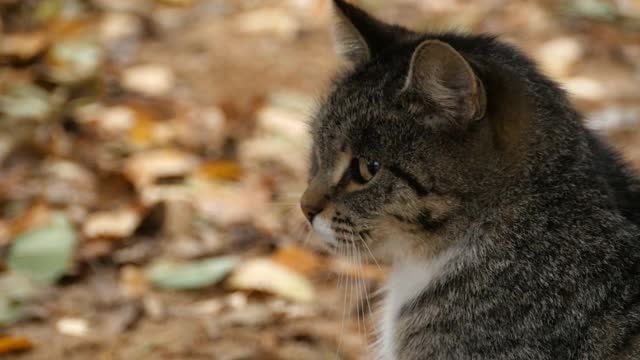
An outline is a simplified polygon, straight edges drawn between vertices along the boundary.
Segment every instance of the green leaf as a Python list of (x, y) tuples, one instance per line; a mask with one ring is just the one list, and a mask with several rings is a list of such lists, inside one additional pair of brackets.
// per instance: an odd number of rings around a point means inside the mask
[(7, 326), (12, 324), (21, 319), (22, 315), (22, 306), (4, 297), (0, 297), (0, 326)]
[(52, 109), (51, 101), (47, 92), (43, 89), (35, 85), (29, 84), (17, 84), (7, 89), (5, 93), (0, 95), (0, 112), (11, 118), (20, 119), (26, 119), (43, 120), (51, 113)]
[(23, 317), (23, 307), (24, 303), (31, 301), (42, 293), (42, 289), (37, 286), (31, 279), (24, 275), (13, 272), (0, 273), (0, 326), (7, 326), (19, 320)]
[(93, 38), (87, 37), (88, 38), (75, 39), (58, 42), (51, 48), (48, 54), (48, 73), (51, 78), (58, 83), (69, 84), (77, 83), (89, 79), (95, 75), (102, 62), (102, 49), (97, 41)]
[(569, 12), (575, 15), (585, 17), (610, 21), (616, 19), (617, 13), (615, 6), (605, 1), (599, 0), (573, 0), (569, 6)]
[(0, 297), (15, 301), (28, 301), (38, 296), (41, 292), (41, 288), (39, 288), (37, 284), (33, 282), (30, 277), (14, 272), (6, 272), (1, 274), (0, 275)]
[(8, 265), (11, 270), (28, 276), (37, 282), (50, 283), (56, 282), (70, 267), (74, 249), (77, 243), (75, 230), (66, 218), (61, 215), (56, 215), (50, 224), (21, 234), (15, 239), (9, 252)]
[(186, 263), (180, 263), (168, 261), (160, 261), (153, 264), (146, 270), (146, 274), (151, 280), (154, 285), (160, 288), (181, 290), (182, 289), (196, 289), (212, 285), (222, 280), (238, 263), (238, 259), (234, 257), (217, 257)]

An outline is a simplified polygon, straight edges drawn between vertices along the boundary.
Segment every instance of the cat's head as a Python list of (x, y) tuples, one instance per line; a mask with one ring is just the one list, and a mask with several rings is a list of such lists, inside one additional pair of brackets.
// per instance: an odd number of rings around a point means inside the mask
[(451, 233), (464, 224), (460, 219), (471, 207), (472, 200), (481, 197), (498, 184), (499, 170), (507, 166), (501, 155), (507, 147), (517, 153), (518, 126), (512, 125), (505, 129), (489, 117), (498, 116), (495, 109), (489, 114), (491, 95), (487, 90), (488, 78), (481, 76), (488, 66), (465, 50), (495, 45), (491, 38), (471, 38), (454, 35), (430, 35), (419, 34), (375, 20), (359, 9), (343, 1), (335, 0), (334, 5), (336, 23), (334, 31), (338, 51), (349, 64), (350, 70), (337, 81), (332, 91), (323, 103), (312, 123), (313, 142), (309, 185), (301, 200), (302, 209), (314, 228), (332, 249), (341, 254), (390, 260), (412, 254), (429, 257), (449, 246)]

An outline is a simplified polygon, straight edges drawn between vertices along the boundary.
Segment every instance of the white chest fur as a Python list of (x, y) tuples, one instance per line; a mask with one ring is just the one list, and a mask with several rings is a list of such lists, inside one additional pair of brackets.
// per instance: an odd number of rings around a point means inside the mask
[(422, 261), (414, 259), (405, 259), (395, 264), (394, 265), (385, 287), (385, 298), (383, 302), (381, 321), (379, 325), (379, 346), (378, 351), (380, 360), (395, 360), (395, 338), (396, 332), (395, 325), (397, 317), (402, 307), (416, 297), (433, 282), (433, 280), (442, 275), (445, 264), (449, 262), (453, 256), (453, 251), (448, 251), (428, 261)]

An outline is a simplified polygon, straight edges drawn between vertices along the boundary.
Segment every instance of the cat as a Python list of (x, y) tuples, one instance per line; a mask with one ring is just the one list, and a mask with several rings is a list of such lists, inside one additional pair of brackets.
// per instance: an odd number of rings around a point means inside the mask
[(460, 359), (640, 359), (640, 240), (637, 177), (603, 141), (585, 127), (579, 114), (556, 84), (540, 73), (532, 61), (515, 48), (490, 36), (449, 33), (416, 33), (399, 26), (383, 23), (343, 0), (334, 0), (336, 47), (350, 67), (336, 82), (311, 121), (312, 142), (309, 184), (301, 200), (302, 211), (330, 250), (391, 264), (379, 327), (378, 358), (386, 360)]

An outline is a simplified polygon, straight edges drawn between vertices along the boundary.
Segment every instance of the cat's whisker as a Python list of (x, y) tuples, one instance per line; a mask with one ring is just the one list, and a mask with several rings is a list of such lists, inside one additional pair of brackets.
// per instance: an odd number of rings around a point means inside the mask
[[(340, 358), (340, 351), (344, 335), (345, 327), (345, 323), (347, 303), (347, 294), (346, 289), (341, 289), (344, 293), (343, 298), (343, 307), (341, 323), (341, 328), (339, 337), (338, 342), (338, 346), (336, 352), (336, 358)], [(346, 286), (347, 281), (346, 276), (343, 272), (339, 272), (338, 287), (339, 288)], [(338, 248), (338, 253), (341, 257), (345, 257), (341, 248)]]
[(299, 239), (303, 238), (306, 234), (313, 232), (313, 230), (310, 224), (305, 220), (305, 221), (296, 222), (292, 224), (289, 225), (290, 229), (290, 233), (294, 238), (295, 239)]
[(362, 334), (364, 337), (366, 345), (369, 343), (369, 339), (368, 335), (366, 319), (365, 317), (366, 315), (364, 305), (365, 307), (366, 291), (366, 285), (363, 279), (364, 272), (362, 268), (362, 259), (360, 254), (358, 254), (358, 280), (360, 292), (359, 291), (360, 297), (359, 303), (360, 305), (360, 309), (358, 313), (361, 318), (363, 331)]
[(383, 270), (382, 269), (377, 260), (373, 254), (370, 248), (367, 244), (366, 239), (362, 236), (358, 234), (359, 237), (365, 248), (368, 252), (375, 264), (379, 270)]
[(303, 247), (307, 247), (308, 243), (310, 239), (313, 235), (313, 232), (311, 231), (309, 231), (302, 244)]
[[(368, 314), (369, 320), (373, 314), (373, 312), (370, 301), (368, 289), (363, 279), (364, 289), (364, 295), (367, 307)], [(369, 253), (379, 269), (381, 270), (381, 268), (375, 259), (365, 242), (365, 245)], [(370, 343), (367, 336), (367, 344), (371, 344)], [(366, 336), (370, 335), (368, 331)], [(361, 271), (363, 271), (362, 268)]]
[(358, 335), (360, 338), (362, 335), (362, 331), (360, 321), (360, 293), (359, 278), (360, 272), (359, 255), (358, 257), (355, 241), (354, 234), (352, 230), (350, 230), (350, 234), (351, 240), (350, 245), (352, 249), (353, 262), (355, 266), (355, 273), (353, 277), (353, 283), (355, 298), (355, 306)]

